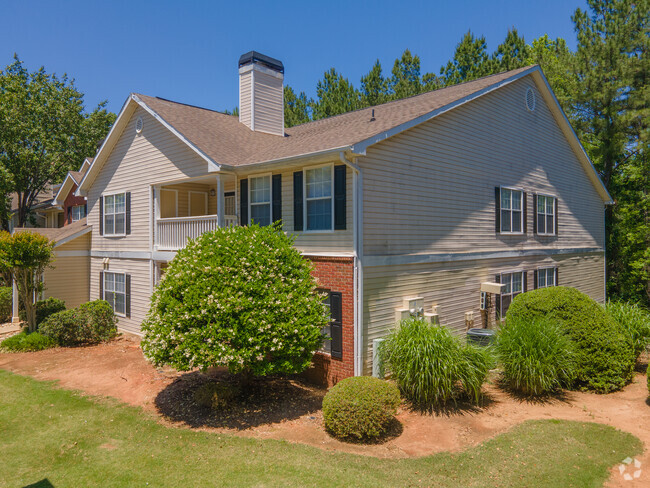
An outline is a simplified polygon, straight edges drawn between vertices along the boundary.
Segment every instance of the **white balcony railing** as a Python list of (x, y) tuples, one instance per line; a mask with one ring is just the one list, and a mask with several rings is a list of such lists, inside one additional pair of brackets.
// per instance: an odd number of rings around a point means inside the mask
[[(205, 216), (166, 218), (156, 220), (155, 237), (156, 250), (177, 250), (185, 246), (188, 238), (195, 238), (206, 232), (219, 229), (219, 219), (217, 215), (209, 215)], [(233, 215), (225, 215), (225, 226), (237, 225), (237, 217)]]

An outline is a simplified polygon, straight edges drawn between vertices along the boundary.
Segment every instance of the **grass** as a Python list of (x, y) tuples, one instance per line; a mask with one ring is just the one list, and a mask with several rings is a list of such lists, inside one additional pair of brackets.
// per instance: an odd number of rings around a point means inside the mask
[(538, 487), (599, 486), (607, 479), (610, 467), (642, 451), (641, 442), (631, 435), (604, 425), (553, 420), (529, 421), (477, 447), (455, 454), (447, 453), (416, 459), (391, 460), (322, 451), (311, 447), (270, 440), (260, 440), (166, 427), (138, 409), (107, 399), (94, 399), (41, 382), (0, 370), (0, 451), (2, 455), (0, 486), (9, 488), (35, 484), (58, 487), (81, 486), (121, 487), (142, 486), (171, 487), (187, 486), (326, 487), (344, 486), (367, 487), (391, 486), (482, 487)]

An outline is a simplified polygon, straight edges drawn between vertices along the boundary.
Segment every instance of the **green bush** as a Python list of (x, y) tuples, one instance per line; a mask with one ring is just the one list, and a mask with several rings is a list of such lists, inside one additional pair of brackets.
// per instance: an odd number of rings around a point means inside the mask
[(221, 382), (209, 382), (199, 387), (194, 393), (194, 400), (198, 405), (215, 410), (222, 410), (230, 407), (235, 399), (241, 394), (241, 390), (237, 385)]
[(504, 371), (504, 378), (512, 389), (531, 396), (544, 394), (560, 388), (572, 386), (576, 373), (576, 356), (573, 343), (563, 328), (557, 321), (547, 318), (538, 317), (531, 320), (510, 317), (497, 333), (496, 352)]
[(605, 393), (620, 389), (631, 380), (636, 359), (632, 343), (619, 323), (608, 315), (602, 306), (586, 295), (572, 288), (562, 287), (550, 287), (534, 290), (518, 295), (510, 305), (506, 320), (529, 321), (539, 317), (547, 317), (558, 322), (569, 335), (575, 347), (576, 357), (576, 386), (592, 389), (598, 392)]
[(351, 377), (343, 380), (336, 384), (325, 396), (322, 409), (325, 428), (334, 436), (343, 439), (362, 441), (366, 441), (379, 438), (386, 434), (401, 402), (398, 388), (393, 384), (387, 381), (372, 377)]
[(612, 317), (623, 327), (634, 346), (635, 357), (637, 358), (642, 354), (650, 342), (650, 311), (640, 305), (631, 302), (615, 301), (608, 301), (605, 308), (608, 314)]
[(0, 344), (0, 349), (2, 349), (13, 352), (26, 352), (37, 351), (57, 346), (55, 341), (49, 337), (48, 337), (37, 332), (32, 333), (22, 332), (4, 340)]
[(52, 314), (38, 327), (41, 333), (50, 337), (63, 346), (74, 346), (84, 344), (93, 344), (107, 341), (113, 338), (117, 334), (116, 319), (113, 311), (109, 303), (100, 299), (95, 301), (85, 303), (74, 309), (66, 310)]
[(415, 319), (407, 319), (384, 341), (380, 353), (386, 367), (405, 396), (412, 402), (422, 407), (438, 407), (465, 394), (474, 402), (479, 402), (481, 395), (481, 389), (492, 363), (491, 350), (463, 343), (460, 339), (454, 337), (446, 327), (432, 326), (421, 320)]
[(263, 227), (252, 225), (224, 228), (203, 234), (178, 251), (166, 270), (152, 297), (150, 311), (142, 326), (145, 335), (141, 344), (145, 356), (156, 365), (167, 364), (179, 370), (225, 366), (233, 373), (245, 372), (245, 376), (300, 373), (309, 367), (314, 353), (323, 343), (321, 330), (330, 320), (317, 290), (317, 283), (311, 275), (312, 265), (293, 246), (293, 240), (277, 226)]
[(11, 320), (12, 314), (12, 287), (4, 286), (0, 288), (0, 323), (7, 322)]
[[(55, 313), (66, 310), (65, 301), (51, 297), (44, 300), (37, 301), (35, 305), (36, 323), (37, 326), (41, 324), (46, 318)], [(21, 321), (26, 321), (26, 314), (25, 310), (21, 308), (19, 314)]]

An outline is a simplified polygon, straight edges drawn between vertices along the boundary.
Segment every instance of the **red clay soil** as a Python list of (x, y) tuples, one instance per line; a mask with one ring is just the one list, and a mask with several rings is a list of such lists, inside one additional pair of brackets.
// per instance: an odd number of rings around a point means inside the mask
[[(367, 446), (340, 442), (327, 435), (322, 428), (322, 416), (318, 406), (325, 391), (291, 381), (282, 387), (292, 389), (289, 402), (298, 406), (293, 412), (269, 418), (258, 416), (248, 424), (235, 424), (227, 421), (213, 422), (191, 411), (187, 414), (165, 410), (170, 405), (183, 405), (185, 390), (206, 381), (208, 377), (197, 373), (181, 374), (169, 369), (155, 369), (143, 358), (137, 338), (124, 336), (108, 344), (82, 348), (58, 348), (32, 353), (0, 353), (0, 368), (44, 380), (58, 380), (60, 387), (81, 390), (91, 395), (110, 396), (164, 416), (165, 423), (258, 438), (271, 438), (312, 445), (327, 450), (337, 450), (380, 457), (418, 457), (444, 451), (457, 451), (480, 443), (528, 419), (562, 419), (603, 423), (631, 433), (641, 439), (645, 446), (650, 446), (650, 406), (645, 376), (638, 372), (633, 382), (622, 391), (607, 395), (568, 391), (563, 397), (541, 402), (530, 402), (516, 398), (491, 384), (486, 386), (487, 400), (481, 408), (467, 408), (444, 414), (421, 414), (403, 407), (397, 416), (404, 429), (400, 435), (381, 444)], [(650, 454), (647, 450), (637, 458), (642, 464), (642, 476), (635, 481), (626, 481), (615, 467), (607, 487), (650, 487)]]

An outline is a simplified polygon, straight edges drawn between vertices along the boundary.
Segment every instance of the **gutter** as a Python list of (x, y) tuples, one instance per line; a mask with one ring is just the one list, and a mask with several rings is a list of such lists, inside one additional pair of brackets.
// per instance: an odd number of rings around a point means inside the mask
[(354, 295), (354, 352), (353, 356), (354, 360), (354, 375), (358, 376), (362, 375), (363, 365), (362, 357), (363, 349), (363, 262), (362, 223), (363, 209), (362, 205), (363, 185), (363, 181), (361, 168), (356, 164), (346, 158), (345, 153), (342, 149), (339, 153), (339, 158), (341, 162), (349, 167), (353, 170), (353, 242), (354, 264), (354, 283), (353, 287)]

